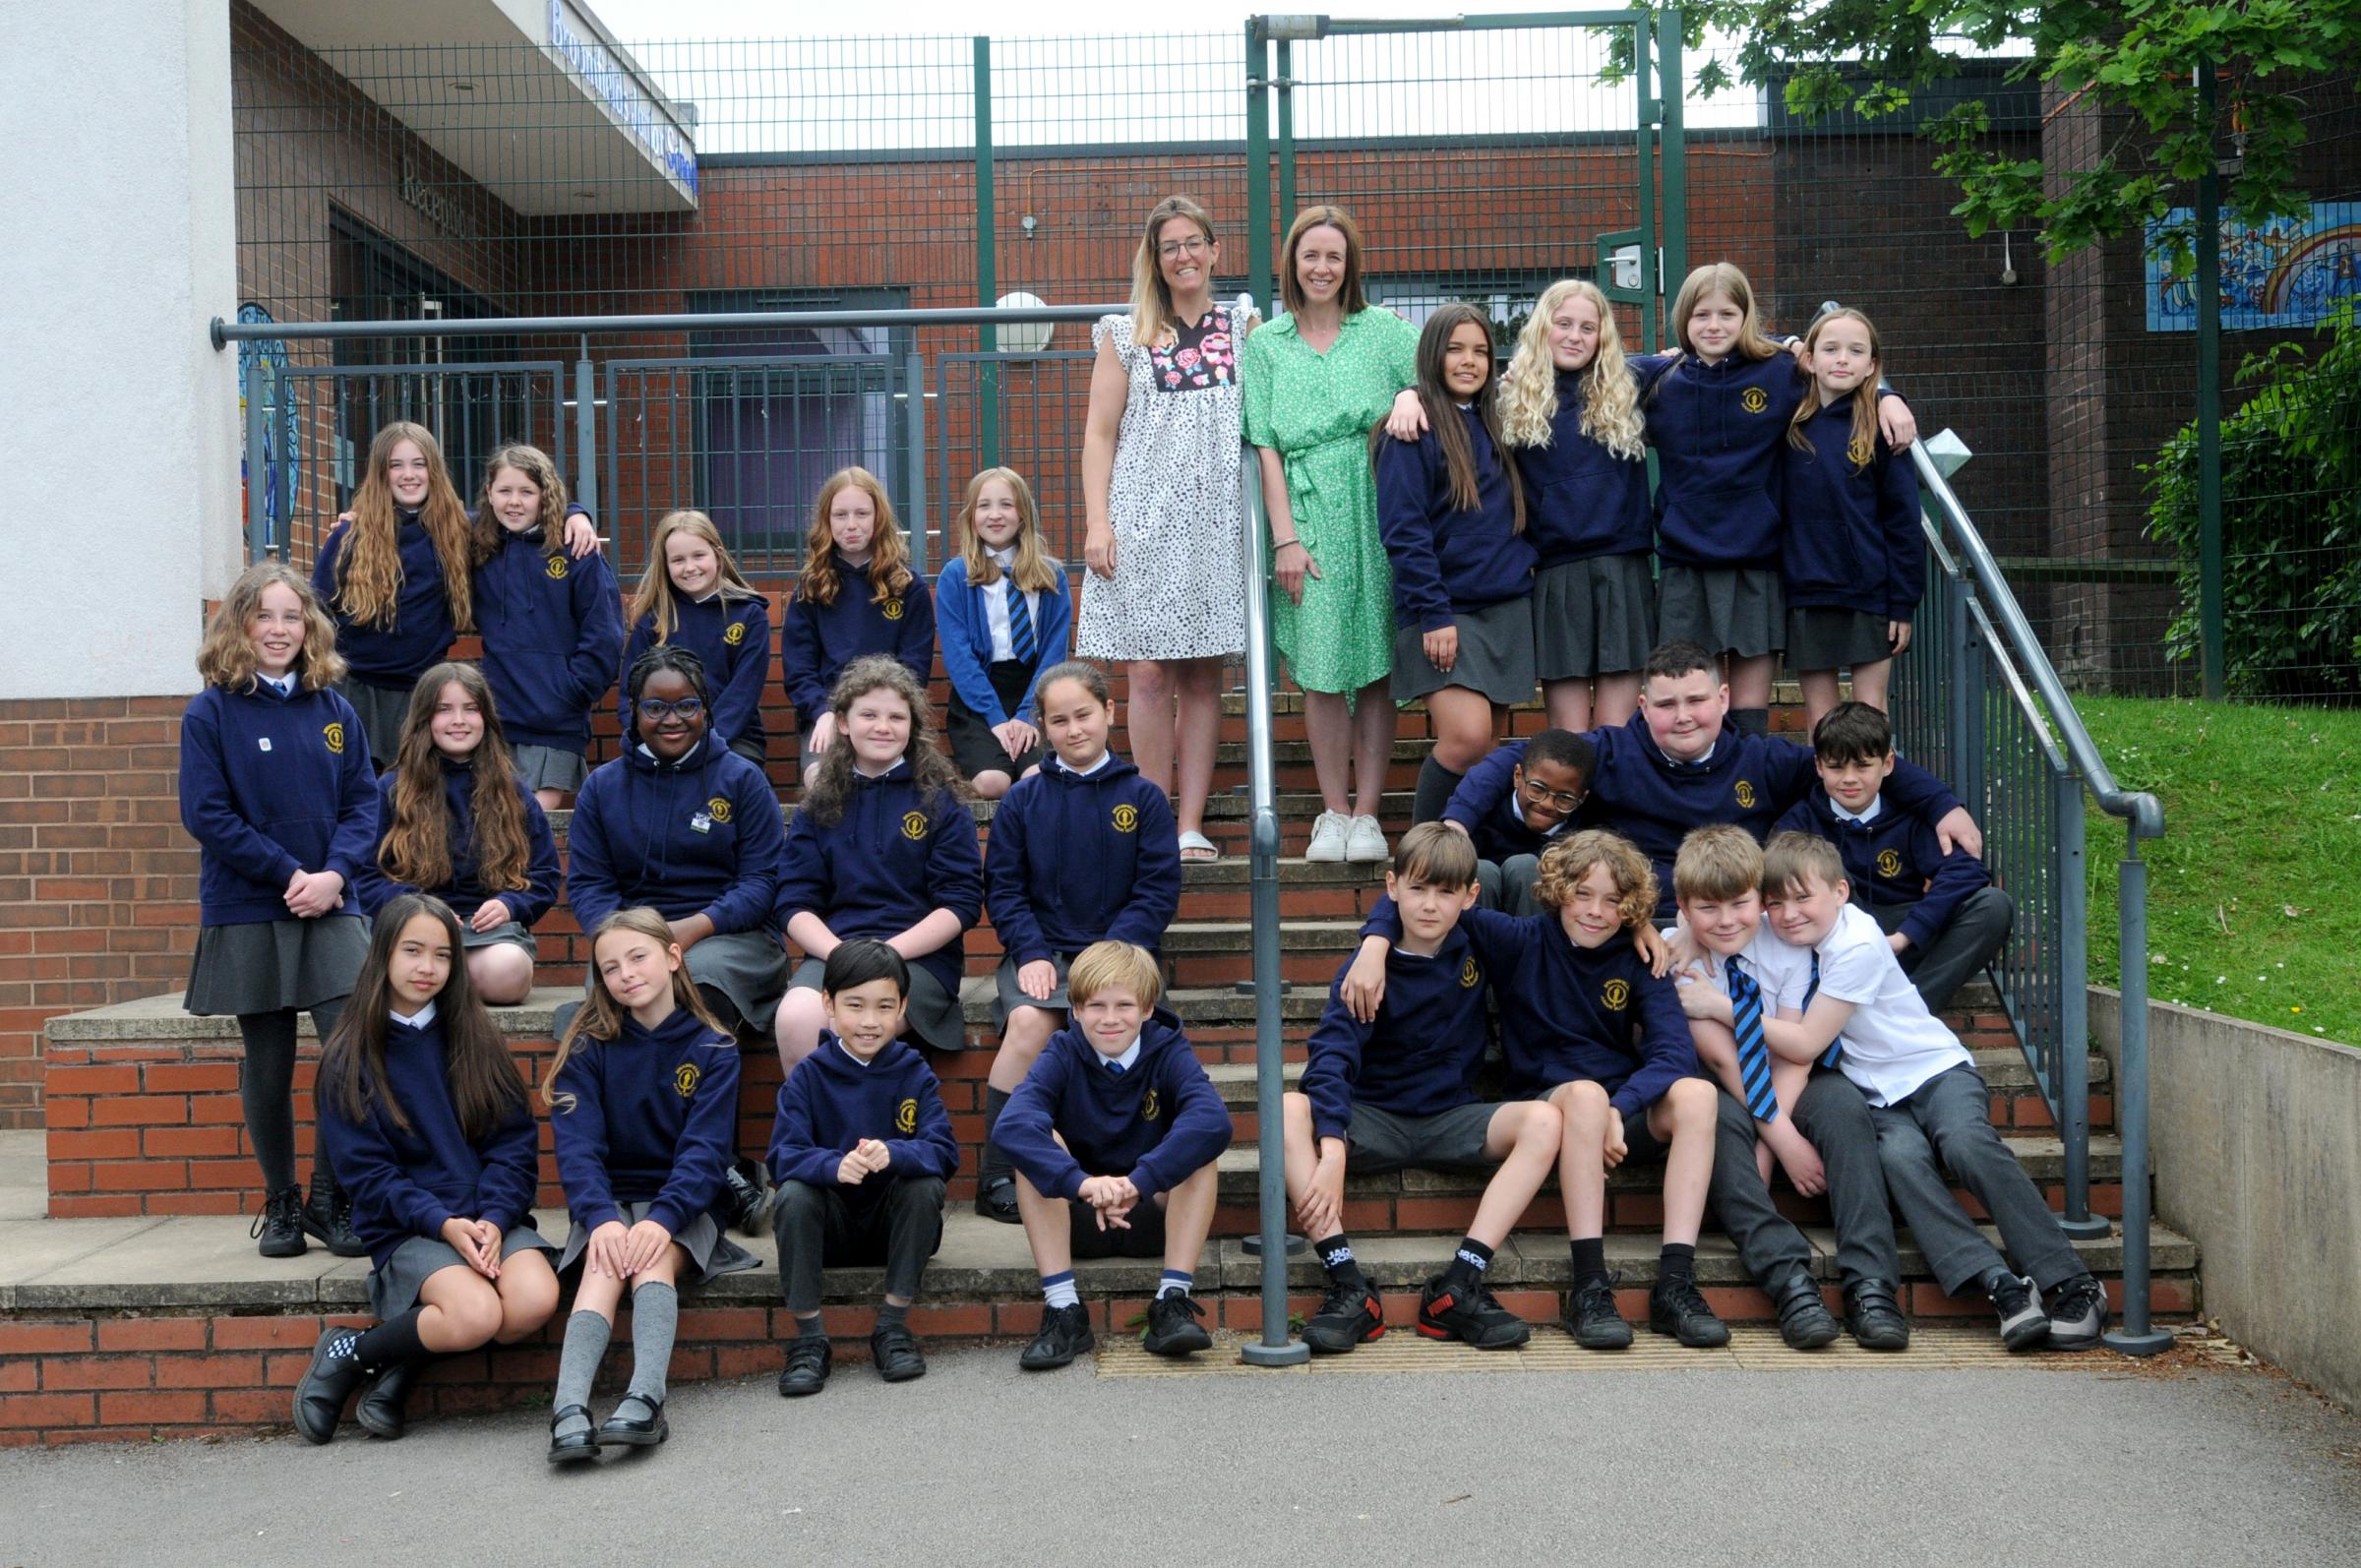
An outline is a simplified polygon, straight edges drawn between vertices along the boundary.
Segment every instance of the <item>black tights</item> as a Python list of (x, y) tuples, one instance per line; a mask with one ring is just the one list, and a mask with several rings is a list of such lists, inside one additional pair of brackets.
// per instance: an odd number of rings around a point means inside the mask
[[(296, 1009), (237, 1015), (244, 1048), (239, 1083), (245, 1123), (269, 1192), (296, 1185), (294, 1120), (292, 1100), (297, 1032)], [(321, 1042), (326, 1044), (348, 999), (340, 996), (309, 1009)], [(315, 1177), (326, 1172), (325, 1150), (316, 1145)]]

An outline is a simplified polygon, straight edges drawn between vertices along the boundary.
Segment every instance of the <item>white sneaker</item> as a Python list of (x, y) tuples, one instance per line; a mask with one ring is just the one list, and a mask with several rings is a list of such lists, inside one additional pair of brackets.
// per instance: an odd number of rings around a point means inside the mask
[(1316, 819), (1304, 857), (1309, 862), (1337, 863), (1347, 860), (1347, 845), (1350, 819), (1342, 814), (1323, 811)]
[(1391, 858), (1387, 840), (1376, 817), (1363, 815), (1351, 818), (1343, 859), (1356, 863), (1384, 863)]

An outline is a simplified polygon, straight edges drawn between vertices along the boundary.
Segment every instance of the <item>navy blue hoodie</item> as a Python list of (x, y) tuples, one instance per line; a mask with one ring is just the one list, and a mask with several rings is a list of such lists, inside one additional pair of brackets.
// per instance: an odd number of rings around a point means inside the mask
[[(979, 919), (982, 901), (982, 864), (975, 823), (966, 806), (948, 792), (922, 799), (906, 758), (875, 780), (856, 771), (844, 816), (822, 827), (808, 809), (800, 809), (788, 833), (775, 914), (781, 929), (798, 913), (810, 913), (824, 922), (835, 936), (889, 939), (942, 907), (957, 916), (963, 932)], [(915, 961), (931, 972), (952, 997), (959, 995), (964, 941), (956, 939)]]
[[(398, 785), (398, 770), (390, 770), (378, 780), (379, 843), (361, 869), (356, 887), (360, 911), (373, 917), (395, 896), (428, 892), (448, 903), (464, 925), (494, 893), (482, 886), (473, 839), (472, 799), (476, 779), (472, 767), (440, 756), (444, 797), (451, 826), (452, 879), (441, 887), (423, 888), (394, 880), (384, 871), (378, 857), (394, 817), (394, 798)], [(561, 872), (546, 814), (531, 791), (518, 784), (529, 842), (528, 888), (498, 891), (514, 919), (530, 929), (553, 907), (561, 888)]]
[(1449, 471), (1438, 437), (1430, 429), (1414, 443), (1382, 438), (1376, 447), (1375, 475), (1379, 528), (1392, 569), (1396, 625), (1430, 632), (1455, 626), (1456, 615), (1531, 594), (1536, 556), (1533, 544), (1517, 531), (1507, 472), (1476, 409), (1462, 406), (1448, 416), (1462, 419), (1473, 451), (1479, 485), (1478, 506), (1458, 511), (1452, 499)]
[(1485, 969), (1474, 956), (1468, 934), (1454, 926), (1432, 956), (1411, 954), (1398, 945), (1387, 951), (1385, 995), (1373, 1024), (1361, 1023), (1340, 998), (1349, 959), (1339, 968), (1326, 1008), (1308, 1039), (1308, 1055), (1299, 1087), (1310, 1101), (1314, 1138), (1349, 1137), (1355, 1105), (1362, 1103), (1406, 1117), (1433, 1116), (1476, 1101), (1474, 1081), (1492, 1032), (1485, 999)]
[(1551, 441), (1548, 447), (1511, 449), (1524, 480), (1529, 537), (1543, 569), (1588, 558), (1650, 551), (1653, 541), (1653, 519), (1646, 457), (1620, 458), (1582, 432), (1582, 380), (1588, 370), (1557, 374), (1557, 408), (1550, 421)]
[(829, 693), (845, 666), (859, 657), (876, 653), (893, 656), (911, 670), (923, 687), (931, 680), (936, 652), (935, 609), (927, 581), (916, 574), (900, 596), (878, 605), (867, 570), (841, 573), (835, 603), (817, 606), (800, 593), (786, 606), (782, 632), (783, 684), (801, 728), (810, 729), (828, 708)]
[[(1658, 748), (1648, 730), (1644, 708), (1621, 726), (1587, 733), (1599, 756), (1588, 808), (1594, 818), (1631, 840), (1654, 864), (1660, 890), (1659, 915), (1668, 919), (1674, 912), (1672, 867), (1681, 839), (1694, 827), (1711, 823), (1736, 823), (1760, 842), (1780, 816), (1809, 794), (1817, 780), (1812, 750), (1782, 738), (1746, 735), (1725, 726), (1706, 760), (1676, 764)], [(1885, 789), (1890, 804), (1939, 819), (1960, 805), (1940, 780), (1916, 765), (1899, 759)]]
[(1913, 464), (1895, 455), (1882, 437), (1875, 438), (1874, 453), (1865, 470), (1856, 473), (1846, 449), (1851, 436), (1852, 399), (1842, 398), (1821, 408), (1802, 428), (1813, 449), (1809, 453), (1783, 443), (1785, 525), (1782, 568), (1786, 601), (1790, 608), (1837, 607), (1895, 622), (1912, 620), (1924, 587), (1924, 558), (1918, 487)]
[[(710, 730), (724, 747), (741, 741), (761, 749), (767, 741), (759, 704), (769, 678), (771, 651), (767, 601), (759, 594), (724, 597), (718, 592), (699, 602), (686, 602), (675, 593), (676, 626), (666, 642), (694, 651), (703, 663), (712, 696)], [(652, 612), (636, 623), (627, 641), (622, 668), (627, 681), (630, 667), (656, 643)], [(619, 695), (619, 714), (624, 735), (631, 736), (635, 728), (628, 684)]]
[[(836, 1190), (855, 1206), (865, 1208), (882, 1200), (894, 1178), (930, 1176), (946, 1179), (958, 1169), (959, 1153), (937, 1079), (919, 1050), (899, 1040), (887, 1043), (866, 1065), (850, 1055), (833, 1031), (822, 1030), (816, 1050), (795, 1067), (779, 1091), (767, 1161), (774, 1177)], [(837, 1177), (844, 1157), (864, 1138), (884, 1142), (890, 1159), (886, 1172), (847, 1187)]]
[(589, 1227), (627, 1219), (623, 1205), (649, 1202), (648, 1218), (676, 1236), (699, 1214), (715, 1210), (725, 1190), (724, 1173), (736, 1151), (740, 1059), (735, 1040), (708, 1027), (687, 1008), (678, 1007), (650, 1031), (627, 1012), (612, 1043), (582, 1034), (556, 1080), (550, 1116), (556, 1160), (575, 1226)]
[[(1677, 1079), (1700, 1073), (1691, 1035), (1671, 980), (1655, 977), (1625, 931), (1596, 948), (1582, 948), (1569, 938), (1555, 911), (1519, 918), (1476, 907), (1464, 913), (1459, 927), (1495, 985), (1507, 1071), (1506, 1094), (1512, 1099), (1528, 1097), (1566, 1082), (1588, 1079), (1607, 1089), (1612, 1109), (1626, 1117), (1660, 1099)], [(1391, 898), (1381, 898), (1360, 933), (1399, 942), (1401, 927)]]
[(1098, 770), (1082, 776), (1052, 756), (1035, 775), (1014, 784), (996, 809), (984, 871), (987, 908), (1003, 948), (1017, 964), (1073, 954), (1098, 940), (1121, 940), (1158, 952), (1165, 931), (1177, 916), (1182, 881), (1174, 814), (1165, 791), (1141, 777), (1133, 763), (1110, 753)]
[(1642, 357), (1632, 361), (1647, 388), (1640, 401), (1658, 457), (1660, 484), (1655, 506), (1660, 557), (1668, 563), (1707, 568), (1766, 568), (1778, 566), (1781, 544), (1778, 453), (1792, 416), (1810, 384), (1791, 356), (1783, 351), (1756, 362), (1734, 352), (1712, 366), (1691, 355)]
[(624, 640), (618, 585), (611, 565), (599, 553), (578, 559), (546, 555), (540, 528), (502, 533), (497, 551), (474, 571), (474, 610), (483, 644), (482, 670), (494, 694), (503, 732), (510, 742), (575, 752), (587, 750), (591, 712), (615, 685)]
[(1881, 811), (1866, 824), (1839, 816), (1824, 789), (1816, 785), (1807, 799), (1780, 818), (1773, 831), (1800, 830), (1833, 842), (1840, 850), (1854, 898), (1872, 909), (1908, 909), (1899, 928), (1914, 946), (1924, 948), (1940, 935), (1963, 900), (1991, 881), (1983, 863), (1957, 847), (1948, 855), (1942, 854), (1931, 816), (1898, 808), (1885, 790), (1880, 793)]
[(1546, 835), (1526, 825), (1513, 779), (1528, 745), (1523, 739), (1505, 743), (1473, 766), (1455, 788), (1443, 814), (1443, 820), (1461, 825), (1476, 846), (1480, 858), (1499, 865), (1518, 855), (1539, 855), (1565, 834), (1589, 823), (1589, 806), (1577, 811)]
[(678, 763), (659, 762), (637, 746), (592, 771), (578, 794), (570, 831), (569, 903), (584, 933), (619, 909), (646, 905), (673, 922), (706, 914), (719, 934), (770, 929), (784, 838), (783, 814), (761, 770), (708, 737)]
[(312, 574), (313, 585), (336, 627), (336, 651), (344, 657), (351, 676), (375, 687), (406, 688), (446, 656), (456, 632), (439, 555), (418, 513), (395, 510), (401, 581), (390, 626), (357, 624), (336, 602), (338, 561), (354, 524), (340, 522), (333, 527), (321, 547)]
[(1143, 1201), (1186, 1179), (1229, 1148), (1233, 1130), (1229, 1112), (1198, 1059), (1176, 1015), (1160, 1006), (1143, 1023), (1139, 1055), (1126, 1072), (1117, 1073), (1076, 1028), (1056, 1032), (1008, 1101), (994, 1133), (999, 1145), (1041, 1193), (1073, 1199), (1088, 1176), (1127, 1176)]
[(178, 792), (182, 823), (201, 848), (200, 886), (201, 920), (207, 927), (291, 919), (282, 895), (296, 871), (335, 871), (346, 881), (346, 913), (360, 912), (353, 890), (363, 867), (373, 861), (378, 834), (378, 792), (364, 732), (351, 705), (332, 688), (285, 696), (260, 680), (243, 694), (210, 686), (191, 700), (181, 727)]
[[(446, 1040), (439, 1018), (418, 1029), (394, 1018), (388, 1022), (385, 1047), (386, 1084), (367, 1086), (369, 1112), (357, 1123), (341, 1113), (323, 1076), (315, 1092), (318, 1133), (339, 1182), (352, 1200), (352, 1224), (379, 1268), (411, 1236), (438, 1239), (448, 1219), (488, 1220), (506, 1233), (528, 1221), (537, 1186), (537, 1136), (528, 1103), (521, 1093), (494, 1130), (477, 1143), (468, 1141), (450, 1094)], [(389, 1094), (400, 1106), (409, 1127), (397, 1128), (387, 1114), (383, 1097)]]

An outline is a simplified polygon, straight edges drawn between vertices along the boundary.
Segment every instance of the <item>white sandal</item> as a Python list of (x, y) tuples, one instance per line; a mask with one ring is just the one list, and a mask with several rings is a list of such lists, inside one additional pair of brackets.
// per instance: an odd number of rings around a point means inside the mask
[[(1220, 860), (1220, 849), (1202, 832), (1192, 830), (1180, 834), (1177, 847), (1184, 864), (1211, 864)], [(1200, 851), (1205, 852), (1192, 860), (1190, 851)]]

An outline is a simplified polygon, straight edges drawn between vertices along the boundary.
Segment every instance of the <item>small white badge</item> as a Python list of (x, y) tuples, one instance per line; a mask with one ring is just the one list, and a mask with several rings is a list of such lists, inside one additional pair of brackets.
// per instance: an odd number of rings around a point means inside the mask
[(709, 814), (699, 810), (691, 816), (689, 825), (693, 831), (701, 834), (709, 833), (713, 819)]
[(272, 740), (268, 737), (261, 737), (259, 741), (259, 749), (267, 754), (272, 750)]

